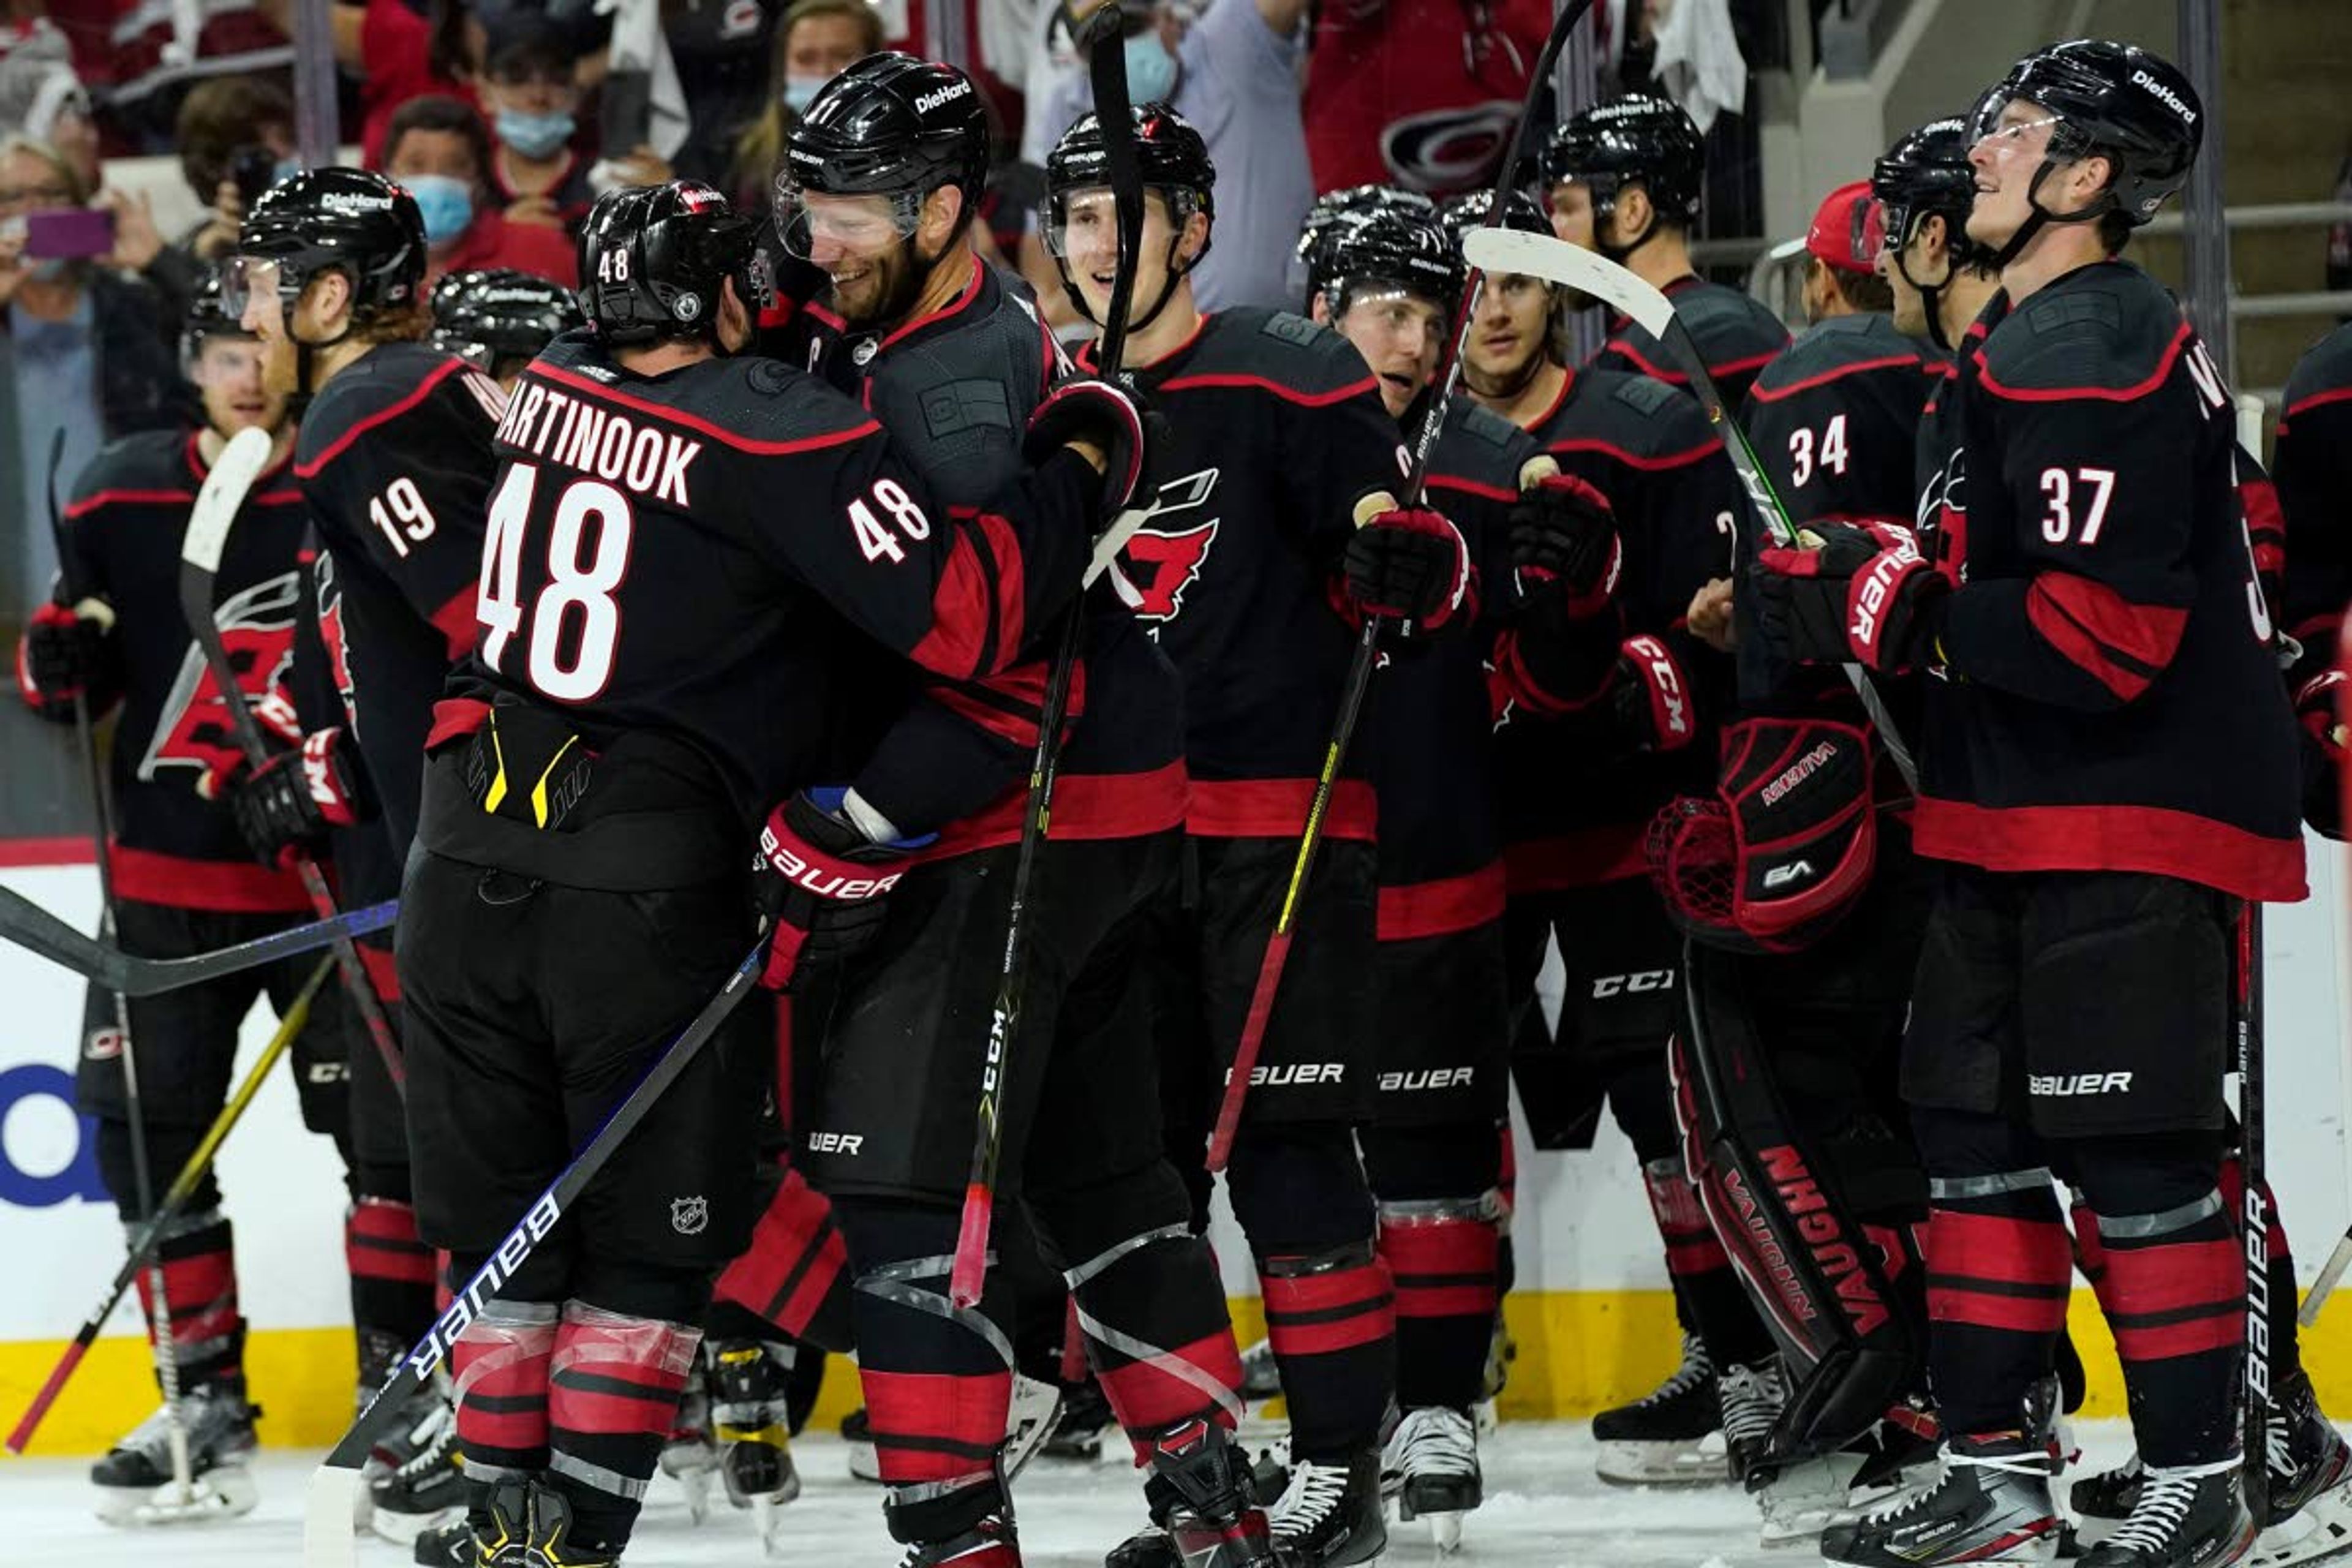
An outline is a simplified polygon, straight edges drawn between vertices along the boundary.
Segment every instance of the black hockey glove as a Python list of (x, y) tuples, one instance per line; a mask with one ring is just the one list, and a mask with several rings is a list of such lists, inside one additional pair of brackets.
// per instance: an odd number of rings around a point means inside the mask
[(45, 718), (69, 718), (75, 699), (84, 698), (94, 710), (101, 705), (100, 688), (108, 683), (108, 655), (105, 638), (113, 623), (112, 610), (101, 601), (89, 598), (77, 609), (51, 603), (42, 604), (30, 617), (20, 643), (17, 670), (20, 691), (26, 701)]
[(1511, 508), (1507, 517), (1512, 561), (1523, 595), (1530, 602), (1576, 619), (1602, 608), (1615, 589), (1622, 568), (1622, 549), (1611, 504), (1602, 491), (1579, 477), (1561, 475), (1554, 459), (1540, 456), (1528, 462), (1521, 473), (1521, 500)]
[(1620, 646), (1616, 668), (1609, 693), (1619, 738), (1639, 751), (1672, 752), (1689, 744), (1697, 733), (1691, 688), (1670, 647), (1655, 636), (1639, 635), (1626, 638)]
[(305, 735), (299, 746), (270, 756), (257, 768), (207, 774), (198, 793), (226, 798), (238, 831), (256, 858), (268, 866), (289, 867), (298, 854), (320, 847), (331, 829), (354, 825), (371, 811), (364, 781), (347, 732), (338, 726)]
[(1350, 535), (1342, 558), (1347, 600), (1360, 615), (1389, 617), (1408, 623), (1404, 629), (1433, 632), (1443, 626), (1468, 600), (1470, 574), (1467, 548), (1460, 532), (1449, 520), (1433, 509), (1393, 509), (1378, 513)]
[(1804, 532), (1821, 542), (1818, 549), (1766, 548), (1750, 570), (1761, 634), (1793, 662), (1858, 662), (1874, 672), (1892, 675), (1907, 672), (1932, 656), (1934, 638), (1941, 626), (1950, 584), (1921, 553), (1910, 532), (1897, 524), (1876, 522), (1860, 525), (1824, 523), (1809, 525)]
[(935, 837), (879, 843), (872, 839), (845, 814), (845, 789), (833, 787), (797, 793), (771, 812), (763, 827), (754, 870), (755, 905), (769, 921), (769, 948), (761, 983), (773, 990), (787, 990), (803, 967), (841, 963), (866, 950), (879, 935), (886, 914), (886, 897), (902, 876), (907, 854)]
[(1070, 442), (1085, 441), (1106, 453), (1103, 509), (1107, 520), (1129, 507), (1148, 468), (1154, 427), (1159, 419), (1134, 390), (1110, 380), (1082, 376), (1055, 385), (1031, 415), (1023, 444), (1023, 458), (1033, 466), (1040, 465)]

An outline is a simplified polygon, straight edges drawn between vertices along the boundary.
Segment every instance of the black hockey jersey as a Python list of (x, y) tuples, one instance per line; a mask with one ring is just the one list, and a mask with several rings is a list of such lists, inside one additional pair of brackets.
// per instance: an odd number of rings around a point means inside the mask
[(1677, 793), (1704, 793), (1710, 785), (1716, 752), (1711, 730), (1731, 693), (1730, 660), (1689, 633), (1684, 624), (1691, 599), (1708, 581), (1727, 576), (1745, 497), (1721, 445), (1694, 400), (1653, 378), (1591, 366), (1570, 374), (1556, 403), (1527, 427), (1536, 443), (1568, 472), (1593, 483), (1612, 502), (1624, 556), (1617, 605), (1626, 635), (1655, 635), (1674, 657), (1684, 689), (1696, 708), (1697, 738), (1672, 753), (1632, 752), (1596, 726), (1608, 723), (1606, 701), (1568, 720), (1544, 721), (1510, 708), (1498, 732), (1498, 762), (1510, 889), (1518, 892), (1571, 888), (1644, 875), (1642, 836), (1655, 810)]
[(2299, 359), (2287, 381), (2281, 420), (2276, 427), (2273, 475), (2285, 525), (2285, 584), (2281, 627), (2302, 645), (2314, 670), (2332, 667), (2343, 616), (2352, 598), (2352, 324), (2332, 331)]
[(2218, 372), (2170, 295), (2134, 267), (2107, 261), (2064, 274), (2016, 307), (1998, 293), (1962, 342), (1956, 380), (1938, 398), (1947, 429), (1956, 419), (1960, 449), (1921, 477), (1938, 496), (1939, 563), (1957, 579), (1938, 643), (1944, 662), (1927, 691), (1916, 843), (1920, 853), (2001, 871), (2123, 870), (2169, 875), (2255, 900), (2295, 900), (2305, 891), (2296, 805), (2296, 743), (2236, 485), (2231, 405)]
[[(1688, 275), (1662, 288), (1701, 356), (1727, 411), (1739, 410), (1759, 372), (1790, 341), (1787, 329), (1770, 310), (1740, 290)], [(1688, 391), (1689, 378), (1676, 368), (1656, 338), (1622, 313), (1612, 312), (1605, 342), (1590, 362), (1591, 366), (1653, 377)]]
[[(1407, 457), (1364, 361), (1341, 335), (1291, 314), (1248, 307), (1208, 314), (1185, 343), (1134, 376), (1170, 426), (1148, 477), (1159, 512), (1135, 536), (1114, 571), (1121, 598), (1156, 635), (1183, 679), (1192, 832), (1211, 837), (1291, 837), (1301, 830), (1357, 636), (1334, 605), (1339, 558), (1366, 497), (1402, 491)], [(1325, 826), (1335, 837), (1372, 838), (1373, 800), (1354, 747)]]
[(413, 342), (382, 344), (331, 379), (303, 416), (295, 465), (323, 543), (320, 613), (353, 726), (392, 842), (404, 853), (417, 823), (425, 738), (449, 669), (472, 644), (489, 481), (496, 467), (489, 441), (505, 405), (498, 384), (454, 357)]
[[(943, 505), (863, 408), (782, 361), (718, 357), (653, 377), (618, 368), (584, 330), (562, 335), (520, 377), (498, 435), (499, 470), (482, 563), (478, 646), (451, 689), (460, 699), (503, 689), (565, 710), (593, 742), (642, 731), (684, 739), (710, 761), (744, 829), (789, 792), (846, 778), (857, 667), (874, 660), (876, 643), (933, 672), (961, 679), (1004, 669), (1039, 623), (1066, 601), (1082, 574), (1100, 479), (1081, 458), (1061, 453), (970, 516)], [(445, 714), (442, 733), (467, 727), (462, 702)]]
[[(1454, 400), (1427, 468), (1427, 500), (1460, 529), (1471, 552), (1478, 597), (1477, 625), (1393, 643), (1383, 651), (1367, 700), (1361, 744), (1378, 803), (1379, 937), (1384, 941), (1404, 941), (1463, 931), (1501, 917), (1505, 893), (1485, 649), (1516, 598), (1509, 551), (1507, 513), (1517, 498), (1519, 470), (1538, 450), (1532, 437), (1464, 395)], [(1402, 421), (1408, 437), (1419, 433), (1425, 408), (1418, 402)]]
[[(55, 596), (97, 595), (113, 606), (117, 626), (106, 641), (123, 694), (109, 765), (117, 820), (110, 863), (117, 895), (181, 908), (266, 912), (299, 911), (310, 906), (293, 875), (255, 863), (225, 805), (198, 796), (198, 780), (242, 755), (223, 695), (187, 626), (178, 595), (183, 536), (207, 468), (195, 433), (158, 431), (130, 436), (105, 447), (79, 477), (64, 514), (66, 562)], [(286, 465), (279, 462), (258, 477), (230, 528), (216, 578), (216, 620), (238, 678), (239, 701), (275, 709), (279, 732), (291, 731), (294, 710), (290, 676), (305, 508)]]
[[(821, 305), (801, 310), (784, 353), (870, 410), (908, 462), (950, 507), (976, 510), (1021, 471), (1020, 447), (1031, 413), (1068, 365), (1042, 319), (996, 272), (975, 258), (967, 285), (941, 309), (883, 332), (854, 330)], [(957, 853), (1018, 839), (1051, 648), (1044, 647), (996, 678), (960, 681), (922, 671), (919, 691), (877, 693), (873, 716), (898, 715), (855, 780), (860, 795), (903, 829), (940, 827), (942, 842), (928, 854)], [(1181, 692), (1174, 670), (1105, 583), (1088, 597), (1088, 620), (1072, 687), (1075, 724), (1061, 757), (1053, 818), (1055, 837), (1074, 840), (1167, 830), (1182, 825), (1185, 803)]]

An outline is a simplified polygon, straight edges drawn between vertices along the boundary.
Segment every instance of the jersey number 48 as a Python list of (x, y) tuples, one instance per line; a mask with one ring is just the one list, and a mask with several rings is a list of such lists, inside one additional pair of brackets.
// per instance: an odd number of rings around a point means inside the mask
[[(585, 701), (600, 694), (612, 676), (621, 616), (614, 595), (627, 573), (635, 519), (629, 500), (614, 486), (593, 479), (572, 481), (556, 500), (548, 536), (545, 584), (531, 601), (524, 676), (534, 689), (555, 700)], [(502, 662), (525, 617), (521, 598), (522, 556), (539, 473), (535, 464), (511, 464), (489, 508), (477, 611), (484, 634), (480, 656), (492, 669), (509, 674)]]

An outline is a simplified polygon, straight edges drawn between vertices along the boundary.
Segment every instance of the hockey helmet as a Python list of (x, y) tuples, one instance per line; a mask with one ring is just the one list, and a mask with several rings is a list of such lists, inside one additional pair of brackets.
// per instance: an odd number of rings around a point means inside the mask
[(479, 369), (492, 373), (504, 362), (534, 359), (560, 332), (585, 324), (573, 293), (544, 278), (509, 268), (449, 273), (434, 289), (431, 299), (435, 326), (428, 342), (437, 349), (457, 354)]
[(667, 337), (711, 337), (715, 332), (724, 283), (733, 278), (745, 308), (756, 314), (768, 301), (764, 258), (755, 250), (755, 226), (715, 189), (696, 180), (674, 180), (663, 185), (621, 188), (600, 197), (589, 213), (580, 239), (578, 305), (603, 342), (611, 346), (641, 344)]
[(237, 314), (230, 313), (225, 304), (221, 266), (210, 266), (202, 271), (183, 322), (180, 342), (183, 365), (192, 365), (199, 357), (205, 341), (215, 337), (250, 339)]
[[(1166, 102), (1153, 101), (1131, 108), (1135, 155), (1144, 188), (1160, 191), (1169, 212), (1168, 277), (1158, 300), (1131, 323), (1138, 328), (1154, 320), (1171, 296), (1179, 278), (1207, 256), (1214, 230), (1185, 268), (1177, 267), (1176, 251), (1191, 216), (1197, 211), (1213, 222), (1215, 170), (1201, 134)], [(1075, 307), (1092, 320), (1090, 310), (1069, 274), (1066, 245), (1069, 197), (1077, 191), (1107, 189), (1110, 182), (1108, 156), (1097, 115), (1090, 110), (1073, 123), (1048, 154), (1045, 238)]]
[(1505, 195), (1500, 219), (1496, 219), (1494, 192), (1482, 189), (1453, 197), (1440, 206), (1439, 218), (1458, 248), (1467, 230), (1491, 226), (1549, 236), (1552, 232), (1539, 206), (1531, 197), (1516, 191)]
[(1394, 207), (1375, 207), (1339, 215), (1328, 223), (1309, 261), (1310, 290), (1326, 297), (1334, 316), (1346, 313), (1349, 293), (1365, 284), (1392, 288), (1436, 302), (1450, 317), (1460, 301), (1466, 271), (1459, 247), (1432, 213), (1415, 213)]
[(975, 209), (990, 163), (991, 139), (984, 100), (971, 77), (953, 66), (888, 50), (868, 56), (845, 68), (821, 89), (791, 130), (775, 188), (776, 223), (793, 254), (806, 256), (809, 247), (801, 198), (803, 193), (890, 195), (903, 235), (912, 233), (922, 200), (933, 190), (950, 185), (961, 192), (966, 219)]
[(1671, 225), (1686, 226), (1698, 216), (1706, 180), (1704, 139), (1687, 113), (1669, 100), (1633, 94), (1581, 110), (1553, 132), (1542, 157), (1542, 173), (1548, 185), (1579, 182), (1591, 189), (1596, 219), (1607, 217), (1625, 184), (1640, 183), (1657, 214)]
[(1974, 173), (1968, 161), (1969, 141), (1965, 119), (1947, 116), (1906, 132), (1873, 164), (1871, 192), (1885, 209), (1885, 244), (1897, 252), (1909, 243), (1921, 218), (1940, 215), (1946, 221), (1948, 247), (1957, 264), (1990, 256), (1963, 232), (1974, 196)]
[(277, 268), (277, 289), (289, 316), (307, 283), (326, 271), (341, 270), (351, 279), (353, 318), (407, 306), (417, 300), (426, 267), (425, 230), (416, 202), (407, 190), (376, 173), (339, 165), (290, 173), (264, 192), (243, 220), (236, 256), (224, 270), (224, 311), (241, 318), (248, 294), (248, 263), (268, 263)]
[(2201, 142), (2203, 107), (2189, 79), (2168, 60), (2137, 46), (2101, 39), (2079, 39), (2044, 47), (2017, 62), (1975, 108), (1968, 132), (1971, 145), (1999, 130), (1999, 117), (2011, 102), (2031, 103), (2055, 119), (2042, 167), (2034, 175), (2034, 190), (2052, 165), (2091, 156), (2108, 158), (2114, 172), (2103, 200), (2081, 214), (2052, 215), (2033, 202), (2041, 221), (2080, 221), (2112, 210), (2135, 227), (2150, 221), (2163, 203), (2185, 184)]

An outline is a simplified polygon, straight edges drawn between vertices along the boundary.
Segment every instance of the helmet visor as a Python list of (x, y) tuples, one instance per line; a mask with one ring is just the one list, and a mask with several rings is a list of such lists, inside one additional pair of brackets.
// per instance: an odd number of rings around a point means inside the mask
[(244, 322), (256, 298), (279, 295), (286, 280), (281, 263), (276, 258), (233, 253), (220, 263), (222, 312), (234, 321)]
[(1055, 194), (1048, 204), (1045, 216), (1045, 238), (1049, 252), (1058, 259), (1084, 261), (1100, 255), (1116, 258), (1118, 226), (1115, 197), (1108, 184), (1076, 186)]
[(804, 190), (796, 183), (780, 176), (775, 192), (774, 222), (784, 248), (793, 257), (824, 264), (844, 257), (872, 258), (887, 252), (915, 232), (919, 216), (919, 199), (913, 193), (836, 195)]

